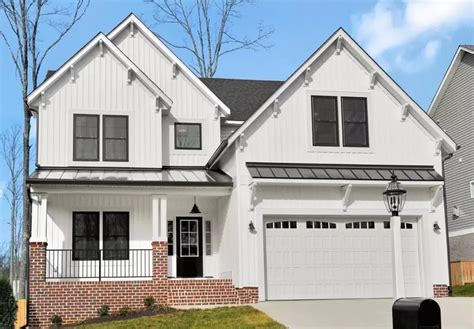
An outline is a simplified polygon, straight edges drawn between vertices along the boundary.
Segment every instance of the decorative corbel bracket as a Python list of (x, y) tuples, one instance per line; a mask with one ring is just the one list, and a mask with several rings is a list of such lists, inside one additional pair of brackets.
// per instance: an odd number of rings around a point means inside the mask
[(342, 47), (342, 36), (340, 36), (337, 38), (336, 45), (336, 55), (339, 55), (341, 53)]
[(245, 142), (245, 138), (244, 140), (245, 136), (244, 133), (241, 133), (239, 137), (239, 147), (240, 151), (243, 151), (244, 150)]
[(370, 79), (369, 88), (372, 89), (374, 88), (377, 78), (377, 74), (376, 72), (372, 72), (370, 75)]
[(157, 96), (155, 102), (155, 112), (160, 112), (164, 115), (168, 115), (169, 113), (169, 108), (165, 106), (161, 98), (161, 97)]
[(307, 67), (305, 71), (305, 76), (304, 85), (305, 87), (309, 85), (309, 83), (311, 76), (311, 67)]
[(99, 40), (99, 56), (102, 57), (104, 56), (104, 51), (103, 40)]
[(430, 188), (431, 202), (431, 212), (435, 212), (436, 211), (436, 207), (440, 204), (442, 197), (443, 187), (444, 186), (441, 185), (437, 186)]
[(279, 100), (277, 99), (275, 99), (273, 103), (272, 112), (273, 117), (277, 117), (278, 113), (279, 113), (280, 107)]
[(175, 79), (177, 75), (178, 71), (178, 67), (176, 62), (175, 61), (172, 65), (172, 78)]
[(440, 139), (438, 139), (435, 144), (435, 155), (439, 155), (441, 152), (442, 144), (442, 140)]
[(135, 31), (135, 24), (132, 20), (130, 23), (130, 37), (134, 37)]
[(409, 112), (408, 113), (409, 109), (409, 106), (406, 102), (403, 106), (402, 104), (401, 111), (401, 122), (405, 122)]
[(352, 186), (352, 184), (349, 184), (342, 187), (342, 196), (343, 194), (342, 201), (342, 209), (345, 213), (346, 212), (348, 207), (351, 194)]
[(219, 119), (220, 115), (219, 105), (217, 104), (215, 104), (214, 107), (215, 112), (214, 115), (214, 119), (217, 120)]
[(44, 91), (40, 93), (40, 107), (43, 109), (47, 108), (46, 107), (46, 98), (45, 93)]
[(74, 65), (70, 65), (69, 69), (70, 73), (70, 80), (73, 84), (75, 81), (75, 74)]
[(250, 211), (254, 211), (255, 207), (256, 199), (256, 195), (257, 185), (255, 182), (251, 182), (253, 183), (249, 184), (250, 192), (249, 209)]
[(127, 73), (127, 83), (130, 84), (132, 83), (133, 74), (133, 70), (130, 68), (128, 68)]

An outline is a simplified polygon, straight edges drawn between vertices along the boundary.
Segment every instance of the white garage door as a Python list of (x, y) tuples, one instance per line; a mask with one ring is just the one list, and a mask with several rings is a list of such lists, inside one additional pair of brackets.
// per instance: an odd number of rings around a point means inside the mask
[[(391, 233), (388, 221), (369, 219), (341, 219), (287, 218), (268, 218), (265, 222), (266, 282), (267, 300), (309, 299), (366, 298), (381, 298), (392, 297), (392, 278)], [(406, 286), (407, 296), (421, 296), (419, 267), (417, 222), (402, 220), (402, 236), (404, 271)]]

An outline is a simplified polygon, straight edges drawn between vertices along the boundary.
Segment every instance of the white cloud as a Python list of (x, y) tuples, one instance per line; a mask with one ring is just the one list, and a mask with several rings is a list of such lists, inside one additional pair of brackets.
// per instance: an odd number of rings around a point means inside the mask
[[(474, 3), (469, 0), (408, 0), (401, 2), (379, 0), (373, 8), (368, 12), (353, 18), (356, 34), (356, 39), (361, 42), (370, 54), (380, 59), (388, 52), (397, 51), (403, 57), (407, 50), (402, 48), (413, 46), (413, 43), (421, 41), (425, 43), (424, 55), (419, 58), (434, 59), (440, 46), (440, 37), (446, 37), (447, 33), (465, 24), (472, 24), (472, 18), (474, 14)], [(435, 35), (439, 39), (426, 42), (428, 38), (432, 40)]]

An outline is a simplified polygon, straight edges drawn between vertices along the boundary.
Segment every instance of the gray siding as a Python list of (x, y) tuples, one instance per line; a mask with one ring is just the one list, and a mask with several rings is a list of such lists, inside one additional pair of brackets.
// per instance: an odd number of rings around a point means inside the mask
[[(474, 181), (474, 55), (465, 53), (454, 73), (454, 75), (446, 89), (444, 94), (440, 95), (441, 99), (433, 117), (440, 125), (461, 147), (454, 155), (452, 159), (447, 160), (445, 164), (445, 171), (448, 217), (448, 226), (450, 231), (465, 229), (474, 227), (474, 200), (470, 195), (470, 181)], [(453, 208), (455, 205), (460, 211), (460, 217), (453, 217)]]

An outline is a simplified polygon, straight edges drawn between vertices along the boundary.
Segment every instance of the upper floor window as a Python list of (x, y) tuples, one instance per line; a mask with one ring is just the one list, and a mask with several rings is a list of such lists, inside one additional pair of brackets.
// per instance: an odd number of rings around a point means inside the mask
[[(344, 147), (369, 147), (368, 126), (367, 103), (367, 98), (363, 97), (316, 96), (311, 96), (312, 114), (313, 138), (313, 146), (331, 146), (336, 147), (340, 146), (340, 140)], [(342, 130), (341, 134), (338, 130)], [(342, 118), (340, 123), (339, 118)]]
[(313, 146), (339, 146), (338, 120), (337, 97), (327, 96), (312, 96), (312, 108), (313, 130)]
[(175, 149), (182, 149), (201, 150), (202, 148), (201, 127), (201, 123), (175, 123)]
[(74, 132), (73, 159), (76, 161), (99, 161), (99, 115), (74, 114)]
[(103, 161), (128, 161), (128, 116), (121, 116), (103, 115)]
[(341, 97), (342, 108), (343, 128), (343, 145), (350, 147), (369, 147), (368, 134), (367, 105), (367, 99), (360, 97)]

